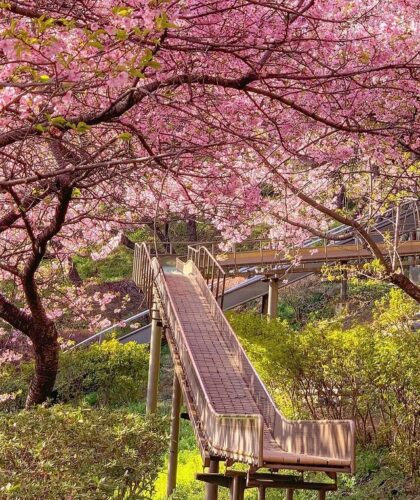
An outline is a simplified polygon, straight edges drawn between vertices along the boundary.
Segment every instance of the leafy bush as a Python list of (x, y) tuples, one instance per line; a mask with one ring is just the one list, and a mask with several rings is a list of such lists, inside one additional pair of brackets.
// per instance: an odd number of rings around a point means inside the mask
[(401, 470), (399, 470), (386, 449), (379, 449), (368, 447), (363, 449), (359, 448), (356, 453), (357, 461), (357, 471), (354, 476), (340, 475), (339, 479), (338, 492), (330, 496), (344, 497), (350, 500), (380, 500), (392, 498), (417, 500), (419, 491), (414, 480), (407, 478)]
[(284, 414), (289, 417), (300, 418), (351, 418), (355, 420), (359, 443), (373, 442), (377, 446), (389, 446), (401, 466), (414, 473), (419, 464), (418, 410), (419, 406), (420, 381), (417, 375), (420, 362), (420, 331), (413, 332), (410, 327), (410, 319), (417, 306), (401, 290), (391, 289), (387, 296), (376, 302), (371, 323), (354, 323), (345, 329), (341, 319), (322, 320), (309, 323), (299, 331), (295, 331), (284, 321), (273, 321), (267, 324), (266, 320), (252, 314), (230, 315), (231, 322), (255, 366)]
[[(139, 401), (144, 395), (147, 382), (148, 358), (147, 347), (133, 342), (122, 345), (115, 338), (99, 344), (95, 344), (87, 348), (65, 352), (60, 355), (59, 372), (56, 383), (56, 399), (62, 402), (72, 401), (77, 402), (84, 398), (90, 405), (108, 405), (112, 406), (125, 405)], [(0, 410), (7, 411), (12, 411), (23, 407), (28, 387), (33, 371), (33, 364), (25, 363), (19, 367), (9, 366), (0, 367)]]
[[(364, 319), (371, 319), (369, 314), (375, 301), (387, 295), (390, 289), (389, 285), (370, 280), (359, 280), (355, 278), (348, 281), (348, 301), (343, 309), (340, 304), (340, 285), (336, 282), (326, 281), (320, 282), (318, 277), (304, 279), (304, 287), (300, 282), (283, 289), (279, 299), (278, 313), (281, 318), (287, 320), (290, 325), (296, 329), (302, 328), (308, 322), (318, 321), (324, 319), (333, 319), (336, 313), (337, 308), (342, 309), (348, 314), (360, 316)], [(367, 313), (370, 318), (365, 318)]]
[(33, 372), (33, 363), (22, 363), (21, 365), (5, 364), (0, 366), (0, 411), (15, 411), (24, 407), (26, 397), (29, 385)]
[(61, 405), (48, 408), (39, 407), (30, 411), (23, 411), (12, 414), (0, 413), (0, 498), (33, 498), (64, 499), (153, 498), (153, 487), (167, 443), (163, 418), (146, 419), (137, 414), (113, 410), (96, 410), (88, 408), (77, 408)]
[(297, 329), (310, 320), (333, 318), (335, 310), (333, 297), (338, 297), (339, 286), (335, 283), (320, 283), (318, 277), (316, 281), (306, 280), (304, 288), (298, 283), (289, 289), (287, 288), (282, 289), (278, 306), (278, 312), (280, 317), (287, 320), (291, 326)]
[(58, 398), (62, 401), (76, 400), (82, 396), (89, 395), (88, 401), (95, 404), (116, 406), (138, 401), (144, 394), (147, 382), (148, 356), (147, 347), (133, 342), (122, 345), (115, 339), (111, 339), (100, 344), (96, 344), (86, 349), (70, 351), (62, 354), (60, 360), (60, 369), (56, 384)]

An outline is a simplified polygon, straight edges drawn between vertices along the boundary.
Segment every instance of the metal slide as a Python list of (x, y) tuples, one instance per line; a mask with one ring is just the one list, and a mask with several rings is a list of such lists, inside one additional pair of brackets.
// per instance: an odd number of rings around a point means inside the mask
[(154, 288), (154, 299), (158, 306), (188, 411), (198, 439), (204, 460), (208, 457), (245, 463), (257, 468), (266, 467), (273, 469), (316, 470), (330, 473), (343, 472), (353, 472), (355, 467), (354, 448), (355, 431), (353, 422), (349, 420), (289, 421), (279, 412), (225, 317), (214, 295), (193, 260), (184, 263), (177, 259), (176, 266), (164, 265), (155, 257), (151, 259), (147, 246), (136, 246), (134, 278), (136, 283), (144, 292), (151, 302)]
[[(246, 280), (242, 283), (227, 290), (224, 295), (224, 310), (228, 310), (258, 298), (268, 293), (268, 283), (262, 280), (261, 276), (256, 276)], [(139, 328), (137, 328), (130, 332), (120, 337), (119, 340), (122, 344), (132, 341), (142, 344), (150, 342), (151, 328), (151, 323)], [(119, 328), (119, 323), (108, 327), (80, 342), (71, 348), (85, 347), (96, 342), (101, 342), (105, 339), (107, 335)], [(128, 325), (147, 319), (149, 315), (149, 310), (145, 310), (138, 314), (124, 320), (123, 323)], [(299, 275), (292, 276), (293, 281), (297, 280)]]
[[(223, 310), (230, 310), (268, 294), (268, 283), (263, 276), (254, 276), (245, 280), (241, 283), (225, 291), (224, 297)], [(122, 344), (132, 341), (142, 344), (150, 342), (151, 328), (151, 323), (127, 333), (118, 339)], [(72, 348), (84, 347), (95, 342), (102, 342), (106, 335), (118, 328), (118, 324), (109, 327), (82, 341)], [(280, 283), (279, 288), (285, 287), (302, 279), (311, 275), (311, 273), (297, 273), (288, 276), (288, 283)], [(150, 313), (146, 310), (123, 321), (126, 325), (147, 318)]]
[[(223, 305), (223, 310), (229, 310), (268, 294), (268, 282), (264, 280), (263, 274), (250, 277), (239, 284), (225, 291)], [(407, 203), (400, 208), (399, 218), (400, 232), (407, 234), (413, 231), (419, 230), (418, 213), (418, 202), (416, 203)], [(382, 233), (388, 231), (393, 231), (395, 220), (393, 210), (389, 210), (372, 228), (370, 232), (376, 235), (375, 240), (382, 241)], [(151, 325), (149, 324), (123, 335), (119, 340), (123, 343), (132, 341), (142, 343), (150, 343)], [(74, 348), (83, 347), (95, 342), (101, 342), (107, 334), (119, 328), (119, 325), (112, 325), (77, 344)], [(279, 283), (279, 289), (296, 282), (313, 274), (312, 272), (301, 272), (287, 275), (288, 283)], [(127, 325), (147, 318), (149, 311), (144, 311), (123, 321)], [(328, 233), (335, 236), (344, 234), (350, 229), (346, 226), (342, 225), (328, 231)], [(304, 242), (303, 248), (307, 248), (320, 243), (322, 239), (316, 238), (311, 238)], [(347, 240), (336, 242), (335, 245), (343, 245), (355, 243), (354, 237)], [(249, 270), (248, 266), (243, 270)]]

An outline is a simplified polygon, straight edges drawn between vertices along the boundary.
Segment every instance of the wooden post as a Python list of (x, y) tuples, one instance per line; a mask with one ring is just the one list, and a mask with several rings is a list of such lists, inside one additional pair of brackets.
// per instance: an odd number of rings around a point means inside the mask
[[(217, 500), (218, 496), (218, 486), (219, 485), (215, 484), (206, 483), (206, 500)], [(219, 471), (219, 461), (217, 460), (211, 459), (210, 461), (209, 472), (212, 473), (218, 473)]]
[(244, 500), (245, 484), (245, 478), (238, 475), (232, 477), (232, 481), (230, 495), (231, 500)]
[(289, 488), (289, 489), (286, 490), (286, 500), (293, 500), (294, 492), (294, 490)]
[(268, 319), (272, 319), (277, 317), (278, 295), (278, 278), (271, 278), (269, 282), (268, 306)]
[(171, 431), (170, 446), (168, 464), (167, 496), (170, 497), (176, 487), (177, 465), (179, 440), (180, 420), (181, 398), (182, 400), (181, 388), (176, 371), (174, 371), (173, 384), (172, 406), (171, 419)]
[(319, 500), (325, 500), (326, 498), (326, 491), (324, 490), (319, 490), (318, 497)]
[(151, 333), (150, 350), (149, 364), (148, 381), (147, 394), (146, 413), (148, 414), (155, 413), (157, 408), (157, 400), (159, 379), (160, 359), (162, 329), (162, 325), (160, 316), (156, 301), (154, 301), (152, 307), (151, 315), (152, 319)]

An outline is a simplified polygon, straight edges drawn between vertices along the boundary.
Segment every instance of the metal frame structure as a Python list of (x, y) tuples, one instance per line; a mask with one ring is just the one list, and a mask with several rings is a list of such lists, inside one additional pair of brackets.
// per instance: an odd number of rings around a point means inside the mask
[[(228, 309), (235, 307), (249, 301), (262, 297), (262, 314), (268, 314), (268, 303), (269, 283), (270, 279), (277, 280), (277, 288), (281, 288), (305, 278), (316, 272), (320, 272), (325, 263), (304, 263), (300, 266), (282, 265), (271, 265), (260, 267), (253, 265), (240, 268), (240, 276), (248, 279), (244, 282), (229, 289), (222, 295), (224, 299), (223, 308)], [(390, 209), (369, 228), (369, 233), (375, 236), (375, 240), (383, 240), (385, 233), (395, 232), (401, 238), (412, 241), (420, 239), (419, 213), (420, 203), (413, 201), (403, 205), (398, 209)], [(213, 256), (220, 242), (216, 240), (197, 243), (188, 241), (161, 244), (165, 255), (174, 256), (174, 252), (187, 257), (188, 246), (195, 248), (205, 246)], [(122, 336), (119, 340), (124, 343), (130, 341), (145, 343), (150, 341), (151, 324), (136, 329)], [(82, 347), (96, 341), (101, 342), (109, 332), (119, 329), (121, 325), (117, 324), (109, 327), (75, 345), (71, 349)], [(402, 264), (410, 268), (410, 274), (415, 280), (420, 274), (419, 270), (420, 254), (406, 257)], [(267, 240), (249, 240), (234, 246), (233, 250), (238, 253), (244, 250), (259, 248), (263, 245), (267, 246)], [(302, 248), (327, 246), (327, 240), (319, 238), (310, 238), (303, 243)], [(342, 236), (349, 228), (345, 226), (339, 226), (326, 232), (331, 236)], [(148, 310), (126, 319), (124, 323), (128, 324), (138, 319), (143, 319), (150, 314)], [(343, 272), (341, 301), (346, 301), (346, 277)], [(358, 241), (351, 235), (347, 240), (338, 242), (334, 245), (338, 246)], [(159, 248), (149, 246), (148, 251), (150, 255), (154, 252), (159, 254)], [(365, 260), (353, 261), (352, 266), (362, 265)], [(277, 305), (273, 298), (271, 310), (275, 310)], [(270, 243), (268, 248), (273, 250), (274, 246)], [(227, 268), (227, 277), (231, 276)], [(287, 277), (287, 282), (281, 280)], [(393, 240), (395, 242), (395, 234)]]

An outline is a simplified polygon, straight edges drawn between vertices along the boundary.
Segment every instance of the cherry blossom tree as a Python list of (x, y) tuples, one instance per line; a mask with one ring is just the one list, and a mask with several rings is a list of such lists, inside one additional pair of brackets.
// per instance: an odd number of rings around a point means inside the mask
[(203, 218), (214, 223), (230, 243), (246, 238), (256, 224), (271, 225), (271, 235), (282, 247), (297, 244), (310, 234), (322, 235), (333, 221), (343, 223), (364, 242), (380, 265), (382, 276), (420, 301), (420, 291), (379, 248), (368, 228), (385, 209), (418, 197), (418, 14), (414, 0), (323, 0), (159, 1), (73, 0), (69, 2), (36, 0), (2, 3), (0, 25), (0, 184), (2, 203), (0, 218), (1, 271), (20, 291), (16, 298), (6, 290), (0, 294), (0, 317), (32, 340), (37, 368), (27, 405), (43, 402), (53, 387), (58, 363), (57, 327), (43, 296), (45, 258), (60, 262), (83, 246), (108, 240), (110, 231), (154, 222), (174, 212), (188, 219)]

